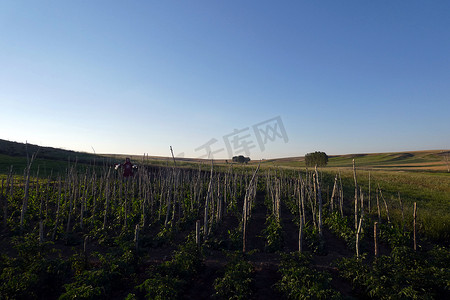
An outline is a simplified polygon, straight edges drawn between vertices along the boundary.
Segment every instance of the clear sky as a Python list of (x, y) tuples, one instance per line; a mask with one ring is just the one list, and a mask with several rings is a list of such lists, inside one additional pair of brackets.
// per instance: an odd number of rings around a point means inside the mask
[(211, 155), (215, 158), (225, 158), (235, 155), (250, 155), (251, 159), (297, 156), (313, 151), (322, 151), (331, 154), (450, 149), (450, 1), (161, 1), (39, 1), (1, 0), (0, 5), (0, 93), (1, 115), (0, 138), (15, 141), (88, 152), (142, 154), (169, 156), (171, 145), (176, 156), (197, 157)]

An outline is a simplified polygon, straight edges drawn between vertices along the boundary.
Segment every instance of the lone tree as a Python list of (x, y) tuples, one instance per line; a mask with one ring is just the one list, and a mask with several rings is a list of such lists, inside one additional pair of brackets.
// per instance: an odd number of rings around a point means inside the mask
[(233, 162), (242, 163), (243, 163), (247, 164), (250, 160), (250, 158), (249, 157), (245, 157), (241, 155), (237, 156), (234, 156), (232, 159)]
[(326, 165), (328, 161), (328, 157), (326, 153), (324, 152), (317, 151), (312, 153), (307, 153), (305, 156), (305, 162), (306, 166), (311, 167), (316, 166), (314, 165), (321, 166), (326, 166)]

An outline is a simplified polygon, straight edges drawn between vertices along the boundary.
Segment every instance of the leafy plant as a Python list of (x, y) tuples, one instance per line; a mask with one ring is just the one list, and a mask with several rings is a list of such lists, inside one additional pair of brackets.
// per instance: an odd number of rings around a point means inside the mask
[(253, 270), (253, 266), (248, 262), (242, 259), (243, 258), (236, 255), (232, 257), (232, 261), (227, 264), (224, 276), (217, 278), (214, 282), (215, 296), (221, 299), (249, 299), (253, 293), (252, 289), (253, 277), (252, 279)]
[(110, 289), (110, 284), (107, 272), (102, 269), (97, 270), (86, 270), (81, 273), (75, 277), (75, 281), (71, 283), (64, 285), (65, 291), (59, 298), (60, 300), (77, 299), (91, 299), (106, 298), (107, 293)]
[(371, 264), (367, 264), (364, 260), (353, 258), (343, 258), (338, 264), (341, 276), (351, 281), (358, 287), (359, 287), (369, 296), (376, 299), (441, 299), (446, 297), (450, 291), (450, 275), (448, 268), (450, 253), (446, 248), (436, 248), (426, 253), (417, 252), (408, 247), (395, 247), (390, 256), (382, 256), (375, 260)]
[(276, 283), (276, 288), (281, 292), (289, 299), (340, 299), (341, 295), (330, 287), (330, 285), (332, 278), (327, 272), (320, 272), (311, 268), (310, 264), (311, 260), (311, 256), (305, 254), (294, 253), (290, 254), (283, 254), (281, 263), (279, 269), (282, 277), (280, 281)]
[(232, 249), (242, 249), (243, 238), (242, 237), (242, 226), (238, 226), (234, 229), (232, 229), (228, 230), (228, 236), (230, 240)]
[(385, 242), (389, 244), (392, 248), (404, 246), (409, 246), (411, 243), (411, 238), (409, 232), (403, 230), (400, 226), (390, 223), (388, 224), (381, 224), (380, 229), (380, 239)]
[(140, 285), (136, 288), (141, 292), (144, 293), (146, 299), (156, 299), (160, 300), (173, 299), (178, 299), (184, 285), (185, 285), (185, 281), (179, 278), (166, 275), (160, 276), (153, 276), (145, 281)]
[(68, 277), (70, 268), (68, 263), (59, 258), (49, 258), (55, 252), (50, 248), (51, 244), (50, 242), (42, 244), (38, 244), (38, 239), (33, 235), (28, 234), (21, 238), (15, 238), (14, 242), (18, 255), (15, 259), (2, 254), (0, 261), (0, 295), (5, 299), (31, 299), (44, 298), (58, 293), (61, 288), (63, 281)]
[(305, 241), (309, 249), (313, 252), (319, 254), (325, 254), (326, 252), (324, 241), (323, 239), (320, 239), (318, 228), (311, 225), (311, 224), (307, 223), (304, 225), (306, 225), (303, 230), (305, 238)]
[(280, 221), (272, 214), (270, 215), (269, 215), (266, 221), (266, 227), (262, 232), (266, 239), (265, 248), (266, 252), (274, 252), (282, 249), (283, 244), (282, 227)]
[(180, 294), (186, 286), (189, 279), (197, 273), (200, 267), (200, 252), (194, 240), (190, 236), (185, 244), (179, 246), (179, 249), (175, 251), (171, 260), (164, 262), (155, 268), (151, 268), (150, 278), (146, 279), (143, 283), (136, 287), (137, 294), (132, 297), (143, 296), (148, 299), (177, 299)]
[(356, 239), (356, 235), (355, 230), (350, 227), (349, 224), (348, 217), (342, 217), (338, 212), (334, 212), (324, 219), (324, 224), (336, 235), (343, 239), (346, 243), (348, 247), (353, 249), (355, 245)]

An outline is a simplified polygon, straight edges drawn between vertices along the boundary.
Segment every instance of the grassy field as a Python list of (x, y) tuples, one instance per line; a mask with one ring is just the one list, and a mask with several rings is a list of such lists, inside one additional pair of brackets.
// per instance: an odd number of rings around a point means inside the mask
[[(357, 170), (357, 175), (358, 183), (368, 199), (369, 191), (369, 172), (370, 174), (370, 189), (372, 214), (376, 214), (376, 189), (379, 188), (382, 192), (383, 196), (387, 201), (392, 219), (396, 221), (401, 221), (401, 212), (400, 199), (403, 206), (406, 227), (412, 228), (413, 210), (413, 203), (416, 202), (418, 209), (418, 218), (420, 225), (420, 229), (428, 237), (433, 239), (450, 240), (450, 173), (428, 172), (412, 171), (408, 172), (404, 171), (366, 170)], [(350, 195), (354, 195), (354, 182), (352, 170), (346, 169), (341, 171), (341, 175)], [(379, 197), (380, 203), (384, 217), (385, 213), (381, 198)], [(330, 175), (334, 173), (332, 170), (326, 170)]]
[[(425, 171), (448, 172), (448, 165), (445, 158), (450, 156), (449, 150), (435, 150), (431, 151), (415, 151), (409, 152), (387, 153), (361, 154), (353, 154), (330, 156), (328, 161), (327, 168), (347, 168), (352, 167), (352, 159), (356, 160), (358, 168), (382, 170), (405, 171)], [(305, 168), (304, 157), (294, 157), (292, 158), (286, 158), (267, 160), (262, 164), (268, 166), (287, 167), (292, 167)]]
[[(358, 185), (362, 188), (367, 200), (369, 195), (369, 173), (370, 175), (370, 192), (372, 213), (376, 215), (376, 191), (379, 186), (388, 204), (391, 219), (395, 221), (401, 220), (401, 209), (399, 195), (402, 202), (406, 227), (412, 227), (413, 211), (413, 202), (417, 203), (420, 230), (429, 238), (435, 240), (450, 240), (450, 175), (445, 155), (449, 155), (449, 151), (433, 150), (435, 151), (423, 151), (392, 153), (360, 154), (354, 154), (335, 156), (330, 156), (326, 167), (320, 168), (326, 179), (324, 186), (331, 192), (335, 175), (340, 173), (347, 200), (353, 202), (354, 184), (352, 165), (354, 159), (356, 164)], [(268, 168), (299, 169), (305, 169), (304, 157), (296, 158), (284, 158), (264, 161), (263, 165)], [(380, 199), (382, 214), (386, 218), (383, 201)]]

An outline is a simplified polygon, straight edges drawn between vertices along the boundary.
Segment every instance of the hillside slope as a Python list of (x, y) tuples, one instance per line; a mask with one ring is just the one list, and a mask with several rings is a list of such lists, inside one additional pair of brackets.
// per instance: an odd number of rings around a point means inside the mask
[[(415, 151), (407, 152), (385, 153), (357, 154), (335, 155), (330, 155), (327, 168), (345, 168), (352, 167), (352, 160), (355, 159), (358, 167), (362, 168), (382, 170), (421, 171), (431, 171), (448, 172), (450, 156), (450, 150), (431, 150), (427, 151)], [(293, 157), (291, 158), (285, 158), (268, 160), (263, 163), (267, 165), (289, 167), (296, 167), (305, 168), (304, 157)]]

